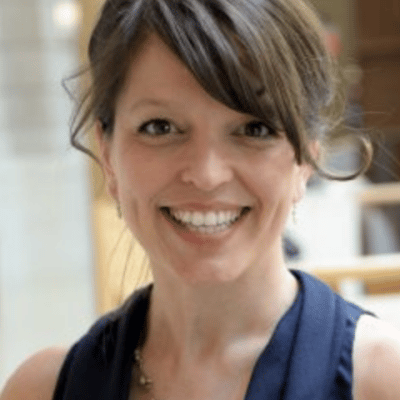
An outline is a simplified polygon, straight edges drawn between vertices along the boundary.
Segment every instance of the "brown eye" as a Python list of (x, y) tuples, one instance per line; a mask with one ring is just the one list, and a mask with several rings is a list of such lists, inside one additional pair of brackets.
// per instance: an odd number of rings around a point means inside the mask
[(275, 131), (264, 123), (260, 121), (254, 121), (245, 125), (244, 130), (244, 135), (248, 137), (261, 139), (268, 138), (275, 135)]
[(178, 129), (172, 124), (169, 121), (161, 119), (154, 119), (140, 126), (138, 130), (141, 133), (145, 135), (154, 136), (160, 136), (172, 133), (177, 133)]

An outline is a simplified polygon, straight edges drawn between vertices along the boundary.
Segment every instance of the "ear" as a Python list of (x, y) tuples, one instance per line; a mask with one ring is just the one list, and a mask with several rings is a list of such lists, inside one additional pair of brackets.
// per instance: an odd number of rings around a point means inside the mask
[[(306, 189), (307, 183), (311, 176), (313, 175), (314, 171), (313, 166), (306, 162), (301, 163), (303, 164), (298, 165), (299, 170), (298, 171), (298, 180), (296, 189), (294, 197), (294, 203), (299, 202), (304, 196)], [(309, 148), (310, 156), (315, 160), (317, 160), (319, 155), (320, 150), (319, 141), (314, 141), (310, 143)]]
[(101, 123), (98, 119), (95, 124), (95, 137), (99, 150), (99, 159), (101, 163), (101, 166), (105, 175), (107, 185), (107, 189), (110, 195), (116, 200), (118, 200), (118, 189), (117, 180), (115, 175), (113, 162), (112, 155), (112, 139), (105, 136)]
[(304, 163), (298, 166), (299, 170), (298, 173), (296, 190), (295, 190), (293, 203), (296, 203), (300, 201), (304, 196), (306, 190), (306, 186), (309, 179), (312, 175), (314, 171), (311, 165), (307, 163)]

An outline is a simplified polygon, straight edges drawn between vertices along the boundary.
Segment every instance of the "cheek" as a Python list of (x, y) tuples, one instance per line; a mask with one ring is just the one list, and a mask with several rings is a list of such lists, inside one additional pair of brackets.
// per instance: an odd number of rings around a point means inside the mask
[(255, 194), (258, 204), (257, 208), (258, 212), (254, 214), (256, 220), (255, 222), (263, 233), (260, 236), (265, 243), (269, 241), (273, 237), (280, 237), (284, 231), (295, 197), (297, 180), (298, 176), (297, 171), (297, 165), (293, 163), (291, 158), (284, 157), (274, 159), (274, 161), (269, 161), (254, 163), (251, 178), (248, 182), (248, 188)]
[(296, 168), (297, 166), (289, 156), (277, 154), (275, 157), (262, 158), (253, 160), (246, 173), (248, 177), (247, 181), (250, 186), (251, 184), (251, 190), (259, 196), (261, 201), (280, 202), (278, 201), (290, 202), (293, 198), (296, 186), (297, 176)]
[(118, 167), (119, 173), (118, 183), (121, 200), (125, 198), (125, 200), (130, 202), (135, 201), (138, 207), (148, 207), (155, 199), (167, 182), (171, 180), (171, 169), (167, 163), (153, 152), (143, 149), (139, 146), (135, 146), (134, 148), (121, 152), (120, 163)]

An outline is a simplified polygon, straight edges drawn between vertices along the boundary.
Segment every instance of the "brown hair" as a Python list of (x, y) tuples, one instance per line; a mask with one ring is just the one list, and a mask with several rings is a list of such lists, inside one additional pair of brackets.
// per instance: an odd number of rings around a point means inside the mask
[(285, 131), (294, 148), (297, 162), (309, 162), (319, 174), (328, 178), (341, 180), (350, 179), (364, 172), (371, 162), (372, 148), (370, 141), (359, 132), (356, 137), (360, 140), (363, 158), (361, 167), (354, 173), (337, 176), (324, 171), (309, 154), (308, 145), (314, 139), (325, 141), (333, 125), (328, 112), (335, 102), (336, 86), (335, 69), (322, 39), (322, 28), (314, 11), (303, 0), (107, 0), (92, 35), (89, 46), (90, 69), (92, 80), (91, 88), (81, 98), (72, 124), (71, 141), (73, 146), (93, 156), (91, 152), (79, 142), (79, 137), (91, 121), (100, 120), (105, 135), (111, 137), (113, 131), (115, 104), (125, 79), (130, 62), (149, 34), (156, 33), (185, 64), (205, 90), (212, 96), (232, 109), (253, 115), (267, 122), (272, 128)]

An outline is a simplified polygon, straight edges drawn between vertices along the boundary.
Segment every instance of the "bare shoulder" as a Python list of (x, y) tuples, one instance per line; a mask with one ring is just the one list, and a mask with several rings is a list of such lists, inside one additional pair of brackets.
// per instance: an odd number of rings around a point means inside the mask
[(383, 321), (368, 315), (363, 315), (360, 319), (357, 325), (354, 346), (353, 362), (354, 370), (354, 380), (353, 387), (355, 400), (396, 400), (400, 399), (400, 331), (389, 324)]
[(7, 382), (3, 391), (0, 395), (0, 400), (52, 400), (53, 394), (59, 373), (67, 353), (67, 349), (57, 348), (51, 348), (38, 352), (25, 361), (14, 373)]

